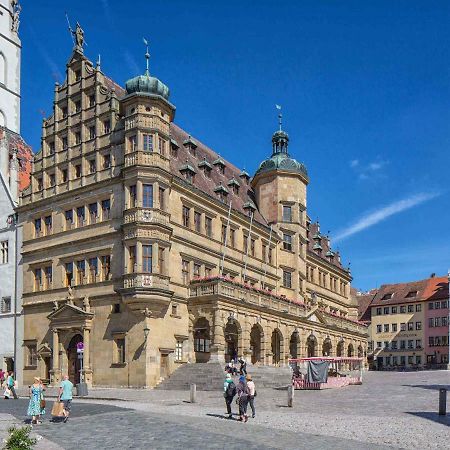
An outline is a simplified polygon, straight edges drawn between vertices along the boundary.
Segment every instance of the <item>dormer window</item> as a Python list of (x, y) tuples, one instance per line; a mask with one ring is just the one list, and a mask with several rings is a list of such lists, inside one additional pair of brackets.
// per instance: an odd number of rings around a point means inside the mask
[(199, 161), (198, 167), (203, 170), (204, 173), (207, 178), (209, 178), (211, 177), (212, 165), (206, 160), (206, 156), (200, 163)]
[(170, 141), (170, 146), (171, 156), (176, 159), (178, 156), (178, 151), (179, 147), (178, 143), (175, 139), (171, 138)]
[(213, 163), (214, 166), (216, 166), (220, 174), (225, 174), (225, 167), (226, 165), (223, 159), (219, 156)]
[(393, 298), (393, 293), (388, 293), (384, 295), (381, 300), (383, 301), (384, 300), (389, 300)]
[(240, 172), (239, 177), (243, 180), (245, 184), (248, 184), (250, 179), (250, 175), (248, 173), (244, 168), (241, 173)]
[(317, 254), (321, 254), (322, 250), (322, 247), (319, 242), (316, 242), (313, 247), (313, 250), (316, 251)]
[(247, 215), (251, 216), (254, 212), (256, 209), (256, 207), (253, 202), (249, 201), (248, 200), (245, 204), (244, 202), (243, 209), (246, 211)]
[(238, 195), (239, 193), (240, 184), (239, 183), (234, 177), (228, 181), (227, 185), (230, 186), (234, 194)]
[(180, 171), (186, 180), (187, 181), (190, 183), (194, 183), (196, 171), (195, 170), (191, 165), (190, 166), (186, 160), (186, 164), (181, 167), (180, 170)]
[(193, 156), (196, 156), (196, 152), (197, 144), (192, 138), (190, 135), (189, 135), (187, 139), (183, 142), (183, 144)]
[(226, 187), (225, 187), (221, 184), (215, 187), (214, 191), (218, 196), (218, 197), (221, 201), (226, 202), (228, 194), (229, 193)]
[(406, 298), (415, 298), (417, 296), (418, 292), (419, 291), (410, 291), (406, 296)]

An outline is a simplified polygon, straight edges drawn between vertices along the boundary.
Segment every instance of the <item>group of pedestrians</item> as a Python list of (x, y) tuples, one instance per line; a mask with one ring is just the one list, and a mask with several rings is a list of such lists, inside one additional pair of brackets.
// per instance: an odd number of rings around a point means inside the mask
[(235, 397), (239, 410), (239, 421), (246, 422), (248, 421), (247, 410), (249, 403), (252, 411), (252, 418), (255, 418), (256, 413), (255, 410), (255, 404), (256, 390), (255, 385), (250, 374), (240, 375), (237, 385), (235, 384), (231, 374), (227, 372), (224, 384), (224, 396), (227, 409), (227, 415), (230, 420), (232, 417), (232, 411), (231, 406)]
[(15, 390), (16, 384), (13, 371), (7, 372), (2, 371), (4, 370), (0, 370), (0, 387), (5, 390), (4, 391), (3, 396), (4, 394), (4, 399), (10, 399), (12, 396), (14, 399), (18, 399), (18, 397)]

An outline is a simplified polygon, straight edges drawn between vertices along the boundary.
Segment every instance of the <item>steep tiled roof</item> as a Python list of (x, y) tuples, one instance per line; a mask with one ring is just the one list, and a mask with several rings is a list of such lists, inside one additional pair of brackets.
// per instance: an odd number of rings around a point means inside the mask
[(12, 156), (14, 150), (17, 150), (17, 156), (19, 163), (19, 191), (24, 191), (30, 184), (30, 179), (32, 155), (31, 147), (27, 144), (25, 142), (21, 136), (4, 127), (0, 127), (0, 140), (6, 137), (8, 143), (9, 155)]
[[(317, 257), (319, 257), (338, 267), (342, 269), (343, 267), (339, 259), (339, 252), (333, 252), (330, 245), (329, 240), (326, 236), (320, 234), (320, 228), (319, 223), (315, 222), (310, 224), (308, 229), (309, 231), (309, 237), (308, 248), (309, 252), (314, 254)], [(326, 256), (331, 253), (335, 255), (331, 258)], [(317, 237), (321, 235), (321, 239), (314, 239), (314, 237)], [(316, 250), (321, 250), (320, 253)]]
[[(183, 178), (180, 169), (187, 164), (195, 168), (199, 167), (199, 163), (206, 160), (211, 164), (220, 158), (225, 164), (223, 175), (216, 166), (210, 171), (210, 179), (205, 175), (203, 170), (197, 169), (193, 186), (217, 200), (217, 186), (227, 186), (230, 179), (241, 180), (238, 194), (235, 194), (231, 189), (227, 189), (228, 191), (227, 202), (232, 201), (232, 209), (247, 215), (244, 205), (250, 201), (254, 204), (254, 194), (250, 184), (246, 184), (239, 176), (241, 170), (225, 160), (212, 150), (196, 138), (192, 137), (178, 126), (172, 122), (170, 128), (171, 134), (171, 138), (176, 140), (179, 146), (177, 158), (170, 157), (170, 164), (171, 172), (176, 176)], [(196, 142), (195, 156), (190, 152), (186, 146), (182, 144), (190, 138)], [(264, 225), (268, 225), (263, 216), (256, 209), (254, 220)]]
[(109, 77), (105, 76), (105, 83), (108, 88), (115, 91), (116, 94), (119, 99), (125, 95), (125, 89), (123, 88), (111, 79)]
[(437, 277), (429, 278), (425, 289), (423, 293), (423, 300), (447, 300), (449, 297), (449, 286), (448, 279), (445, 275), (444, 277)]
[[(428, 282), (428, 279), (406, 283), (390, 284), (382, 285), (375, 296), (372, 302), (372, 306), (387, 305), (393, 305), (407, 303), (411, 303), (423, 300), (423, 294)], [(414, 296), (410, 295), (415, 292), (418, 293)], [(392, 294), (390, 298), (387, 297)]]
[(373, 300), (375, 296), (378, 291), (375, 289), (366, 294), (360, 295), (356, 295), (355, 298), (357, 302), (358, 306), (358, 320), (365, 322), (371, 322), (371, 305)]

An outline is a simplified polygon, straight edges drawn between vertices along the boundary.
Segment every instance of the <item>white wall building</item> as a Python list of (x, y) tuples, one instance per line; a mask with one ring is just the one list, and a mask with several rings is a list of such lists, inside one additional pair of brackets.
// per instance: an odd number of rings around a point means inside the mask
[(25, 144), (19, 134), (20, 130), (20, 76), (21, 42), (18, 36), (19, 18), (21, 7), (16, 0), (0, 0), (0, 366), (5, 370), (11, 370), (15, 369), (14, 361), (20, 361), (24, 358), (19, 356), (20, 350), (18, 343), (22, 341), (23, 330), (21, 326), (21, 283), (16, 283), (17, 266), (20, 258), (20, 252), (16, 251), (21, 243), (21, 238), (15, 223), (15, 215), (14, 208), (18, 202), (20, 187), (19, 172), (26, 170), (23, 159)]

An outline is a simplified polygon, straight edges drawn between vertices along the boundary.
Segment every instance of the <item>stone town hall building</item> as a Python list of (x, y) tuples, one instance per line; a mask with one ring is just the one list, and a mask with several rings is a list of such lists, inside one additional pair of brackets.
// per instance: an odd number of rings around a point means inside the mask
[(367, 344), (366, 327), (357, 322), (357, 305), (350, 297), (351, 275), (316, 224), (310, 223), (306, 209), (307, 169), (288, 155), (289, 136), (281, 129), (272, 135), (272, 155), (262, 163), (253, 177), (232, 165), (174, 123), (175, 107), (169, 100), (169, 88), (147, 72), (127, 81), (124, 90), (84, 56), (82, 29), (77, 28), (77, 44), (67, 65), (65, 83), (55, 85), (53, 114), (43, 122), (42, 149), (35, 156), (30, 189), (23, 193), (18, 213), (24, 228), (23, 259), (24, 289), (24, 383), (30, 383), (35, 375), (57, 382), (64, 372), (77, 382), (81, 367), (76, 351), (77, 343), (84, 342), (82, 374), (90, 385), (152, 387), (184, 363), (228, 360), (241, 354), (254, 364), (286, 365), (289, 357), (323, 355), (365, 355)]

